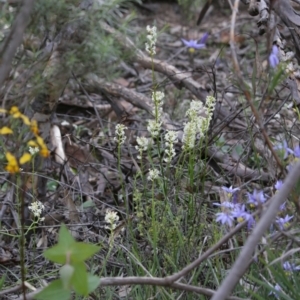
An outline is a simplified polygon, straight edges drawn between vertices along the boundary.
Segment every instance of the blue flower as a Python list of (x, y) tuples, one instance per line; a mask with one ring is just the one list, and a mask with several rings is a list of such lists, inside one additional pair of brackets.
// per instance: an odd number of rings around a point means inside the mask
[(286, 207), (284, 206), (286, 206), (286, 202), (284, 202), (284, 203), (280, 205), (279, 209), (280, 211), (284, 211)]
[(231, 212), (229, 211), (227, 212), (221, 212), (216, 214), (217, 218), (216, 219), (217, 222), (221, 222), (222, 225), (227, 224), (231, 227), (233, 224), (234, 218)]
[(255, 221), (252, 215), (245, 210), (245, 205), (236, 205), (236, 206), (233, 212), (232, 211), (232, 215), (236, 218), (239, 223), (245, 221), (243, 220), (247, 220), (248, 222), (248, 230), (250, 230), (252, 228), (255, 223)]
[(284, 157), (282, 158), (286, 159), (287, 158), (289, 154), (294, 154), (294, 151), (288, 147), (286, 140), (284, 140), (283, 143), (278, 145), (273, 148), (276, 150), (282, 150), (280, 149), (284, 150)]
[(262, 204), (266, 201), (266, 197), (264, 195), (262, 191), (258, 191), (255, 189), (253, 193), (254, 194), (248, 193), (247, 192), (248, 198), (248, 202), (252, 208), (257, 207), (257, 206)]
[(278, 292), (282, 291), (282, 289), (281, 288), (277, 283), (274, 288), (275, 290), (276, 291), (272, 291), (267, 295), (274, 295), (278, 300), (279, 298)]
[(294, 148), (294, 152), (293, 153), (296, 158), (299, 158), (300, 156), (300, 146), (299, 145)]
[(276, 45), (273, 45), (272, 50), (269, 56), (269, 63), (272, 68), (277, 68), (275, 67), (279, 64), (279, 60), (278, 53), (279, 53), (278, 48)]
[(274, 186), (276, 190), (278, 190), (282, 187), (283, 183), (283, 181), (282, 180), (278, 180), (275, 185), (276, 186)]
[(235, 208), (235, 204), (232, 203), (228, 201), (225, 201), (221, 203), (213, 203), (213, 205), (222, 207), (230, 209), (234, 209)]
[(223, 185), (222, 189), (229, 194), (232, 194), (239, 190), (241, 189), (239, 188), (232, 188), (232, 186), (231, 186), (228, 188), (224, 186)]
[(235, 204), (237, 204), (238, 200), (238, 196), (236, 192), (240, 190), (240, 188), (232, 188), (232, 186), (231, 186), (228, 188), (224, 186), (223, 185), (222, 190), (224, 190), (226, 193), (226, 195), (228, 199), (232, 199), (232, 202)]
[(279, 216), (276, 220), (276, 222), (279, 226), (281, 230), (283, 230), (289, 226), (290, 225), (289, 221), (294, 217), (292, 216), (287, 215), (283, 218), (279, 218)]
[(245, 220), (249, 220), (251, 218), (251, 214), (248, 213), (245, 209), (245, 205), (236, 205), (236, 206), (232, 214), (236, 219), (237, 217), (237, 221), (239, 222), (243, 222)]
[(286, 261), (286, 262), (283, 263), (283, 269), (286, 271), (292, 272), (294, 271), (298, 271), (300, 270), (300, 266), (296, 266), (294, 263), (290, 263)]
[(184, 44), (184, 45), (188, 47), (190, 52), (194, 52), (196, 50), (200, 49), (205, 48), (205, 44), (208, 37), (208, 33), (205, 33), (200, 40), (189, 40), (181, 39)]

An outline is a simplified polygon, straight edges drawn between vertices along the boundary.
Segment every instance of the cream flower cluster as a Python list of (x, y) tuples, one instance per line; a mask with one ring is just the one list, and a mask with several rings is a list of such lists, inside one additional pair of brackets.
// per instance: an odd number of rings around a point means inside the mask
[(157, 179), (158, 179), (159, 175), (159, 171), (156, 169), (149, 169), (148, 177), (146, 178), (150, 181), (153, 181)]
[(175, 144), (178, 140), (177, 139), (177, 133), (174, 131), (167, 131), (167, 133), (165, 135), (165, 147), (166, 145), (164, 161), (168, 163), (170, 163), (172, 159), (175, 155), (174, 142)]
[(139, 151), (139, 155), (136, 157), (139, 159), (143, 158), (142, 157), (142, 153), (143, 151), (147, 151), (149, 144), (149, 139), (145, 137), (137, 137), (137, 143), (138, 145), (134, 147)]
[(161, 119), (163, 111), (163, 103), (164, 93), (159, 91), (154, 91), (152, 94), (152, 98), (154, 105), (154, 107), (152, 112), (154, 116), (155, 119), (153, 120), (149, 120), (148, 123), (147, 129), (150, 133), (152, 137), (153, 138), (157, 138), (159, 135), (161, 128), (162, 124)]
[(152, 93), (152, 100), (154, 104), (154, 108), (152, 112), (155, 117), (155, 118), (157, 121), (161, 119), (163, 111), (163, 100), (165, 96), (164, 92), (156, 91)]
[(36, 202), (32, 202), (31, 205), (28, 206), (28, 209), (32, 212), (34, 216), (40, 218), (41, 215), (45, 207), (44, 206), (41, 201), (34, 201)]
[(156, 54), (156, 50), (157, 32), (157, 28), (155, 26), (151, 27), (148, 25), (146, 28), (148, 34), (147, 36), (147, 40), (148, 40), (146, 44), (145, 43), (145, 48), (148, 53), (152, 56), (154, 56)]
[(32, 156), (39, 152), (39, 148), (37, 147), (29, 147), (29, 152)]
[(209, 125), (212, 119), (213, 113), (215, 106), (216, 102), (215, 97), (209, 96), (206, 98), (206, 102), (205, 106), (199, 101), (191, 101), (190, 107), (186, 113), (186, 115), (190, 121), (185, 124), (184, 128), (183, 143), (183, 149), (188, 150), (195, 148), (196, 137), (199, 132), (200, 138), (202, 138), (209, 128)]
[(107, 208), (105, 218), (105, 222), (109, 224), (110, 225), (106, 225), (105, 228), (108, 229), (114, 230), (117, 226), (117, 224), (119, 220), (119, 215), (118, 217), (117, 212)]
[(125, 142), (126, 139), (125, 134), (125, 129), (127, 129), (127, 127), (122, 124), (117, 124), (115, 130), (116, 137), (114, 137), (114, 140), (117, 141), (118, 144), (121, 145)]

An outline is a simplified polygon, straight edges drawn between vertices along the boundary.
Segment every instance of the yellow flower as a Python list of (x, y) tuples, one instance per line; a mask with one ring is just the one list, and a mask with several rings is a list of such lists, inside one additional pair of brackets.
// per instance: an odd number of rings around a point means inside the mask
[(46, 147), (46, 145), (42, 137), (38, 136), (36, 136), (36, 138), (37, 142), (40, 147), (41, 148)]
[(1, 135), (12, 134), (13, 132), (9, 127), (5, 126), (0, 129), (0, 133)]
[(35, 147), (33, 148), (38, 147), (39, 147), (37, 143), (35, 141), (31, 140), (29, 141), (28, 141), (27, 145), (30, 147)]
[(50, 153), (48, 149), (46, 148), (48, 147), (44, 147), (42, 148), (41, 148), (40, 152), (39, 152), (41, 156), (46, 158), (49, 157)]
[(20, 115), (22, 115), (17, 106), (12, 106), (9, 112), (9, 114), (11, 114), (14, 118), (18, 118), (22, 116)]
[(0, 113), (6, 113), (7, 111), (8, 110), (2, 109), (0, 107)]
[(19, 160), (19, 162), (21, 165), (26, 163), (30, 161), (31, 159), (31, 155), (27, 152), (25, 152), (21, 157)]
[(19, 173), (20, 171), (20, 170), (17, 160), (15, 156), (9, 152), (6, 152), (6, 158), (8, 162), (8, 163), (5, 169), (10, 173)]
[(22, 114), (21, 113), (20, 117), (23, 121), (24, 124), (28, 126), (31, 126), (31, 123), (28, 117)]
[(50, 153), (43, 139), (41, 138), (43, 137), (37, 136), (36, 137), (36, 138), (38, 145), (40, 149), (40, 155), (44, 157), (48, 157), (50, 154)]
[(39, 132), (37, 122), (36, 120), (31, 120), (30, 129), (35, 135), (38, 135)]

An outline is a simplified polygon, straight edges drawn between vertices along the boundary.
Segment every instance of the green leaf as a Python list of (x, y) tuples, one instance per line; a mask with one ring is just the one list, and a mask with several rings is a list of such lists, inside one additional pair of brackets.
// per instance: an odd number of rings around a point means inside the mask
[(62, 281), (60, 279), (52, 281), (47, 287), (46, 287), (40, 292), (36, 295), (35, 294), (34, 299), (41, 300), (51, 300), (55, 299), (64, 300), (69, 300), (71, 296), (71, 290), (64, 289)]
[(5, 277), (7, 276), (3, 275), (0, 280), (0, 290), (1, 290), (5, 281)]
[(65, 264), (69, 261), (67, 261), (69, 256), (70, 258), (70, 253), (69, 248), (68, 248), (64, 245), (58, 244), (49, 249), (44, 252), (44, 257), (53, 262), (61, 264)]
[(82, 208), (84, 209), (88, 208), (96, 206), (95, 205), (95, 204), (92, 200), (88, 200), (82, 204)]
[(82, 262), (89, 258), (95, 254), (100, 250), (100, 247), (92, 244), (89, 244), (81, 242), (75, 242), (70, 248), (70, 260), (72, 263), (81, 262)]
[(243, 154), (244, 150), (242, 146), (242, 145), (239, 144), (235, 146), (234, 149), (239, 156), (241, 156)]
[(56, 181), (50, 181), (48, 182), (47, 183), (47, 189), (52, 192), (56, 191), (57, 187), (57, 185), (58, 185)]
[(74, 272), (71, 281), (72, 286), (77, 294), (84, 296), (87, 296), (89, 292), (88, 279), (88, 275), (86, 269), (85, 263), (83, 262), (79, 262), (71, 265), (74, 267)]
[(88, 292), (91, 293), (99, 286), (100, 282), (100, 277), (94, 275), (88, 274)]
[(59, 233), (59, 244), (65, 245), (66, 247), (70, 247), (76, 242), (75, 240), (68, 230), (65, 224), (62, 224)]
[(67, 263), (67, 259), (68, 259), (71, 253), (72, 247), (76, 242), (69, 232), (65, 225), (63, 223), (62, 225), (59, 232), (59, 240), (58, 244), (51, 248), (45, 251), (44, 254), (45, 258), (46, 258), (56, 263), (63, 264)]

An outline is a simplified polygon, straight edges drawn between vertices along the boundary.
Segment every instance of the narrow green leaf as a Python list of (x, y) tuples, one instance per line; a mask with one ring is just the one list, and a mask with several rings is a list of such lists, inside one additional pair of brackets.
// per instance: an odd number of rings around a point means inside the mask
[(3, 275), (0, 280), (0, 290), (1, 290), (5, 281), (5, 277), (7, 276)]
[(281, 67), (279, 67), (279, 69), (275, 74), (272, 79), (268, 88), (268, 93), (271, 94), (271, 93), (280, 82), (281, 79), (283, 79), (284, 71), (285, 70)]
[(87, 296), (89, 292), (88, 279), (88, 277), (85, 264), (84, 262), (80, 262), (71, 265), (74, 267), (74, 272), (71, 281), (72, 286), (76, 293), (83, 296)]
[(55, 299), (64, 300), (69, 300), (71, 296), (71, 291), (63, 288), (63, 284), (61, 280), (60, 279), (52, 281), (47, 287), (46, 287), (40, 292), (36, 295), (35, 294), (34, 299), (41, 300), (51, 300)]
[(256, 94), (256, 84), (257, 70), (257, 66), (256, 61), (253, 66), (252, 79), (252, 92), (254, 98)]

